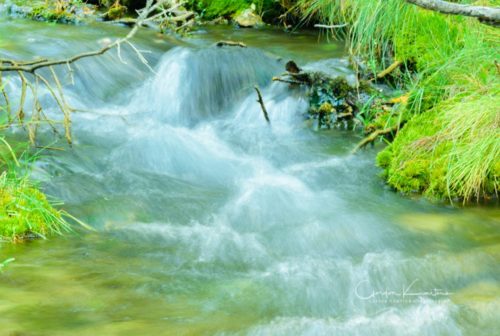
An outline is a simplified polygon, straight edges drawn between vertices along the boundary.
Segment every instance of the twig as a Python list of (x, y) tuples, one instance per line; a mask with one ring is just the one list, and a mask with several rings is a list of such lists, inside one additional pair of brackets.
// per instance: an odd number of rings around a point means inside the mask
[(21, 94), (20, 103), (17, 115), (21, 125), (23, 124), (24, 116), (24, 106), (25, 102), (27, 85), (27, 81), (24, 75), (20, 70), (18, 73), (21, 79)]
[(396, 133), (402, 126), (403, 125), (399, 124), (393, 127), (375, 131), (370, 134), (357, 144), (355, 148), (351, 151), (351, 155), (355, 153), (360, 149), (364, 147), (368, 144), (373, 142), (380, 136), (386, 135), (392, 133)]
[(9, 125), (12, 121), (12, 115), (10, 103), (9, 99), (2, 80), (2, 74), (0, 71), (0, 89), (4, 98), (5, 102), (5, 108), (7, 113), (8, 123)]
[(245, 48), (248, 46), (242, 42), (233, 41), (223, 40), (222, 41), (218, 41), (215, 45), (218, 47), (229, 46), (236, 46), (238, 47)]
[(306, 83), (298, 81), (286, 79), (284, 79), (280, 77), (274, 77), (273, 76), (272, 81), (276, 81), (291, 84), (302, 85), (306, 84)]
[(402, 62), (397, 60), (396, 60), (388, 67), (377, 75), (376, 77), (379, 79), (383, 78), (392, 72), (402, 64)]
[(319, 24), (315, 24), (314, 27), (316, 28), (333, 29), (338, 28), (342, 28), (348, 26), (347, 22), (342, 24), (332, 25)]
[(64, 150), (66, 149), (57, 147), (43, 146), (36, 146), (35, 148), (40, 149), (47, 150), (62, 151), (66, 151)]
[(264, 117), (268, 124), (270, 124), (270, 121), (267, 110), (264, 103), (259, 87), (256, 85), (255, 84), (254, 88), (256, 91), (258, 96), (258, 100), (256, 101), (260, 104)]
[(63, 105), (62, 110), (62, 111), (64, 115), (64, 120), (65, 136), (68, 143), (70, 144), (72, 143), (71, 132), (71, 121), (70, 114), (72, 110), (72, 109), (68, 104), (65, 99), (65, 98), (61, 84), (55, 72), (53, 67), (49, 67), (50, 70), (54, 81), (56, 83), (56, 87), (59, 93), (59, 96)]

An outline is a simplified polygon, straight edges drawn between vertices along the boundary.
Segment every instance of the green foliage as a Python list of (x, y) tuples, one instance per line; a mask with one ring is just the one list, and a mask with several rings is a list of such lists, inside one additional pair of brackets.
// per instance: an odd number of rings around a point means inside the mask
[[(315, 0), (298, 0), (297, 7), (307, 19), (313, 19), (328, 24), (348, 23), (347, 39), (352, 53), (364, 56), (372, 71), (376, 73), (395, 60), (403, 61), (407, 70), (404, 85), (409, 92), (409, 101), (403, 110), (390, 116), (381, 114), (381, 120), (375, 120), (375, 124), (382, 125), (394, 124), (398, 120), (410, 120), (391, 145), (378, 155), (378, 160), (389, 183), (398, 190), (405, 192), (422, 192), (432, 198), (450, 197), (468, 200), (494, 194), (498, 192), (499, 142), (498, 97), (500, 81), (495, 61), (500, 52), (499, 45), (500, 35), (497, 29), (480, 23), (474, 18), (445, 15), (420, 8), (399, 0), (351, 0), (337, 1)], [(481, 5), (498, 6), (499, 1), (483, 1)]]
[(265, 17), (266, 12), (278, 12), (280, 7), (279, 1), (273, 0), (254, 0), (256, 1), (248, 0), (189, 0), (187, 3), (188, 7), (192, 8), (202, 15), (203, 18), (209, 20), (219, 17), (224, 17), (229, 18), (248, 8), (253, 4), (255, 5), (257, 13), (262, 15)]
[(39, 237), (44, 238), (48, 235), (57, 234), (61, 234), (65, 231), (69, 231), (70, 227), (62, 217), (61, 213), (53, 208), (53, 204), (48, 201), (45, 195), (29, 182), (27, 178), (19, 178), (8, 174), (5, 172), (0, 175), (0, 238), (3, 240), (14, 241), (18, 241), (29, 238)]
[(188, 2), (189, 6), (194, 9), (201, 14), (203, 18), (210, 20), (219, 17), (224, 17), (231, 16), (236, 13), (247, 8), (251, 5), (251, 2), (247, 0), (220, 0), (222, 1), (214, 0), (192, 0)]
[(44, 238), (49, 235), (58, 234), (65, 232), (70, 231), (70, 227), (63, 217), (65, 213), (54, 208), (55, 203), (49, 201), (45, 195), (29, 180), (27, 174), (21, 172), (27, 170), (23, 165), (23, 161), (18, 159), (16, 154), (12, 148), (4, 138), (0, 138), (2, 146), (0, 152), (0, 196), (0, 240), (15, 242), (38, 237)]
[(346, 15), (345, 1), (314, 0), (298, 0), (293, 8), (297, 11), (299, 15), (303, 17), (303, 22), (319, 22), (325, 24), (337, 24), (345, 22), (345, 13)]
[(93, 7), (83, 0), (13, 0), (13, 3), (19, 6), (25, 7), (31, 9), (22, 13), (26, 16), (36, 20), (63, 23), (75, 23), (89, 14), (93, 13)]

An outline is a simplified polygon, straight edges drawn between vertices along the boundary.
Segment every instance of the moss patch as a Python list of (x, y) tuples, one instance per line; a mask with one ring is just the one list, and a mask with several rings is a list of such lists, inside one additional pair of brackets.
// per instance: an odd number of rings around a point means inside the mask
[(465, 200), (487, 197), (497, 192), (500, 173), (499, 165), (500, 151), (500, 116), (497, 108), (500, 104), (500, 93), (498, 88), (489, 94), (468, 96), (444, 102), (428, 112), (414, 116), (400, 132), (394, 141), (378, 155), (377, 162), (384, 170), (384, 174), (389, 184), (396, 189), (405, 193), (416, 192), (423, 193), (431, 198), (456, 198)]

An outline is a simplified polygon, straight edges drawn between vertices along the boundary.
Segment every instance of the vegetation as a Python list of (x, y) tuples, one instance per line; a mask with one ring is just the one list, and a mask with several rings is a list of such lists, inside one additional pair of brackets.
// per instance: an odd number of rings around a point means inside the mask
[[(396, 136), (395, 141), (379, 154), (378, 160), (390, 185), (403, 192), (421, 192), (432, 198), (444, 198), (468, 200), (486, 198), (498, 192), (500, 145), (498, 140), (499, 118), (498, 112), (500, 83), (498, 65), (495, 58), (499, 53), (499, 33), (497, 28), (486, 25), (474, 19), (460, 16), (449, 16), (422, 9), (400, 0), (353, 0), (349, 1), (299, 0), (296, 6), (306, 20), (314, 19), (329, 25), (348, 23), (346, 33), (352, 54), (363, 56), (372, 72), (377, 73), (395, 61), (401, 62), (403, 67), (390, 77), (392, 83), (408, 90), (409, 101), (397, 113), (377, 115), (385, 129), (405, 120), (409, 121)], [(484, 5), (497, 6), (499, 1), (483, 1)]]
[(29, 17), (36, 20), (63, 23), (76, 23), (89, 16), (94, 13), (94, 8), (85, 1), (81, 0), (14, 0), (11, 2), (20, 7), (10, 8), (15, 14)]
[(70, 227), (63, 217), (65, 213), (54, 208), (56, 202), (50, 202), (47, 198), (28, 177), (26, 173), (22, 173), (23, 170), (22, 163), (17, 159), (15, 153), (5, 139), (1, 137), (2, 146), (0, 165), (1, 170), (0, 177), (0, 240), (18, 242), (26, 239), (39, 238), (44, 238), (50, 235), (59, 234), (70, 231)]
[(283, 12), (282, 2), (273, 0), (254, 0), (256, 1), (248, 0), (189, 0), (186, 5), (199, 13), (202, 19), (209, 20), (221, 17), (228, 18), (228, 19), (234, 17), (242, 11), (254, 5), (258, 14), (261, 15), (265, 22), (277, 23), (279, 15)]

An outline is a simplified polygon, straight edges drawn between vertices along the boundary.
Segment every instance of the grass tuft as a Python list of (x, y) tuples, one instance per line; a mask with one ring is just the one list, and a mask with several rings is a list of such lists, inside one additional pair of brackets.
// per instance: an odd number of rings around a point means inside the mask
[(25, 161), (18, 159), (16, 154), (12, 148), (4, 138), (0, 138), (2, 146), (0, 152), (0, 241), (20, 242), (25, 240), (37, 238), (45, 238), (51, 235), (59, 235), (71, 231), (71, 227), (64, 218), (66, 212), (53, 208), (59, 204), (50, 200), (30, 181), (26, 172), (29, 167), (25, 167), (28, 163), (24, 163)]

